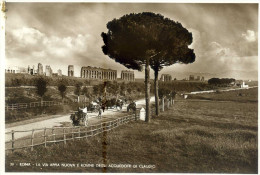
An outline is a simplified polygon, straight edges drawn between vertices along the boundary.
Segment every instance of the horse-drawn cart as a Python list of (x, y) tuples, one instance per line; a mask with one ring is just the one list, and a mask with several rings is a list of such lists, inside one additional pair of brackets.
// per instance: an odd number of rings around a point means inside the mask
[(79, 107), (78, 111), (73, 111), (73, 112), (70, 116), (71, 121), (72, 119), (72, 123), (74, 126), (78, 126), (82, 125), (86, 126), (88, 125), (88, 121), (87, 108), (80, 109)]

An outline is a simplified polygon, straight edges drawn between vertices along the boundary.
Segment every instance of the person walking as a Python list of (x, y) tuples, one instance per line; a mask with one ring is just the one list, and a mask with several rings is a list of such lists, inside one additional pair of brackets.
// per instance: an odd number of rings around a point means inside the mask
[(98, 106), (98, 118), (102, 118), (102, 110), (101, 106)]

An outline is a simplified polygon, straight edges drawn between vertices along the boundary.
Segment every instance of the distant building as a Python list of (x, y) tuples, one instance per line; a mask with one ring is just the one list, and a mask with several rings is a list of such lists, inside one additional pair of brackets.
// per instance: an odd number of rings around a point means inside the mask
[(190, 75), (189, 77), (189, 81), (194, 81), (195, 80), (194, 75)]
[(62, 76), (62, 70), (60, 69), (59, 68), (57, 72), (58, 76)]
[(74, 66), (73, 65), (69, 65), (68, 68), (68, 75), (69, 77), (73, 77), (74, 75)]
[(88, 66), (86, 67), (82, 67), (81, 70), (81, 78), (91, 79), (102, 80), (117, 80), (117, 71), (115, 70), (99, 68), (95, 67)]
[(172, 80), (172, 76), (168, 74), (162, 74), (160, 80), (166, 82), (171, 81)]
[(35, 70), (34, 64), (31, 68), (28, 64), (28, 74), (33, 75), (37, 74), (37, 70)]
[(47, 76), (52, 76), (52, 72), (53, 73), (51, 68), (50, 65), (46, 65), (45, 74)]
[(25, 69), (27, 68), (21, 67), (13, 66), (15, 67), (8, 67), (5, 69), (5, 73), (16, 73), (14, 74), (19, 73), (27, 73), (29, 72)]
[(130, 71), (124, 70), (122, 71), (121, 72), (121, 79), (127, 81), (135, 81), (134, 71)]
[[(77, 101), (82, 102), (84, 102), (85, 103), (90, 101), (89, 98), (84, 95), (80, 95), (77, 100)], [(76, 99), (75, 100), (76, 102)]]
[(39, 75), (43, 75), (43, 65), (40, 63), (38, 63), (38, 69), (37, 74)]
[(242, 88), (248, 88), (249, 86), (245, 84), (244, 80), (240, 86)]

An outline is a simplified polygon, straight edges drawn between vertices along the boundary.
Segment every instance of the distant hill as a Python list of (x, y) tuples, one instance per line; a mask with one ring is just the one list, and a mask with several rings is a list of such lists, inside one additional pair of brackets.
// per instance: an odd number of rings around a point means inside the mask
[(220, 77), (232, 78), (244, 80), (258, 80), (258, 71), (245, 71), (233, 70), (229, 70), (231, 71), (226, 71), (219, 74), (217, 75)]
[(175, 78), (177, 78), (179, 80), (186, 79), (184, 78), (188, 79), (190, 75), (194, 75), (195, 77), (200, 76), (201, 79), (202, 75), (205, 79), (206, 80), (214, 77), (217, 78), (233, 78), (241, 80), (258, 80), (258, 71), (247, 71), (233, 70), (229, 70), (231, 71), (227, 71), (218, 73), (212, 73), (202, 72), (198, 73), (194, 72), (173, 72), (167, 71), (169, 72), (164, 72), (164, 74), (168, 74), (172, 75), (173, 80)]

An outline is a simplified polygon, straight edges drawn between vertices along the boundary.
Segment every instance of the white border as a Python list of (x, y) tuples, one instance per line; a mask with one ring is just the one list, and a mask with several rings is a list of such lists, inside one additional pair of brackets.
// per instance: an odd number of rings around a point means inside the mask
[(79, 2), (86, 2), (101, 3), (105, 2), (116, 3), (259, 3), (259, 0), (184, 0), (163, 0), (130, 0), (132, 1), (126, 0), (104, 0), (100, 1), (96, 0), (73, 0), (75, 1), (69, 0), (6, 0), (6, 2), (72, 2), (70, 3)]
[[(183, 3), (181, 4), (190, 3), (214, 3), (221, 4), (221, 3), (225, 4), (230, 3), (245, 3), (243, 4), (258, 3), (258, 33), (259, 31), (260, 24), (259, 15), (259, 1), (257, 0), (209, 0), (187, 0), (183, 1), (179, 0), (160, 0), (162, 1), (154, 0), (141, 0), (143, 1), (137, 0), (128, 1), (122, 0), (102, 0), (104, 1), (78, 0), (73, 1), (71, 0), (7, 0), (4, 2), (30, 2), (49, 3), (56, 2), (63, 3), (61, 2), (70, 3), (99, 3)], [(5, 88), (4, 84), (5, 76), (4, 70), (5, 66), (5, 15), (2, 11), (2, 5), (4, 0), (0, 0), (1, 4), (0, 5), (1, 14), (0, 15), (0, 100), (5, 99)], [(0, 139), (0, 148), (1, 146), (0, 153), (1, 157), (0, 158), (0, 174), (29, 174), (30, 172), (23, 173), (17, 172), (19, 173), (5, 173), (5, 146), (4, 139)], [(5, 114), (4, 110), (4, 100), (0, 104), (0, 136), (5, 137), (5, 123), (4, 118)], [(258, 100), (260, 96), (260, 88), (258, 84)], [(260, 105), (258, 101), (258, 112), (259, 114)], [(259, 57), (259, 43), (258, 41), (258, 59)], [(258, 118), (258, 128), (260, 125), (259, 116)], [(258, 158), (260, 157), (260, 152), (258, 148)], [(258, 69), (258, 83), (260, 74)], [(260, 139), (259, 132), (258, 134), (258, 142)], [(260, 61), (258, 61), (258, 67), (260, 67)], [(258, 167), (259, 167), (260, 163), (259, 158), (258, 161)], [(43, 174), (41, 173), (30, 173), (31, 174)], [(123, 173), (126, 174), (137, 174), (135, 173)], [(184, 174), (182, 173), (170, 173), (173, 174)], [(43, 173), (48, 175), (54, 173)], [(73, 175), (80, 173), (69, 173)], [(90, 173), (93, 174), (100, 174), (98, 173)], [(258, 172), (260, 172), (259, 168), (258, 168)], [(141, 174), (147, 174), (146, 172)], [(158, 173), (152, 173), (155, 174), (160, 174)], [(111, 172), (107, 174), (112, 174)], [(120, 172), (116, 174), (121, 174)], [(210, 173), (205, 173), (206, 175)], [(258, 144), (259, 149), (259, 143)]]

